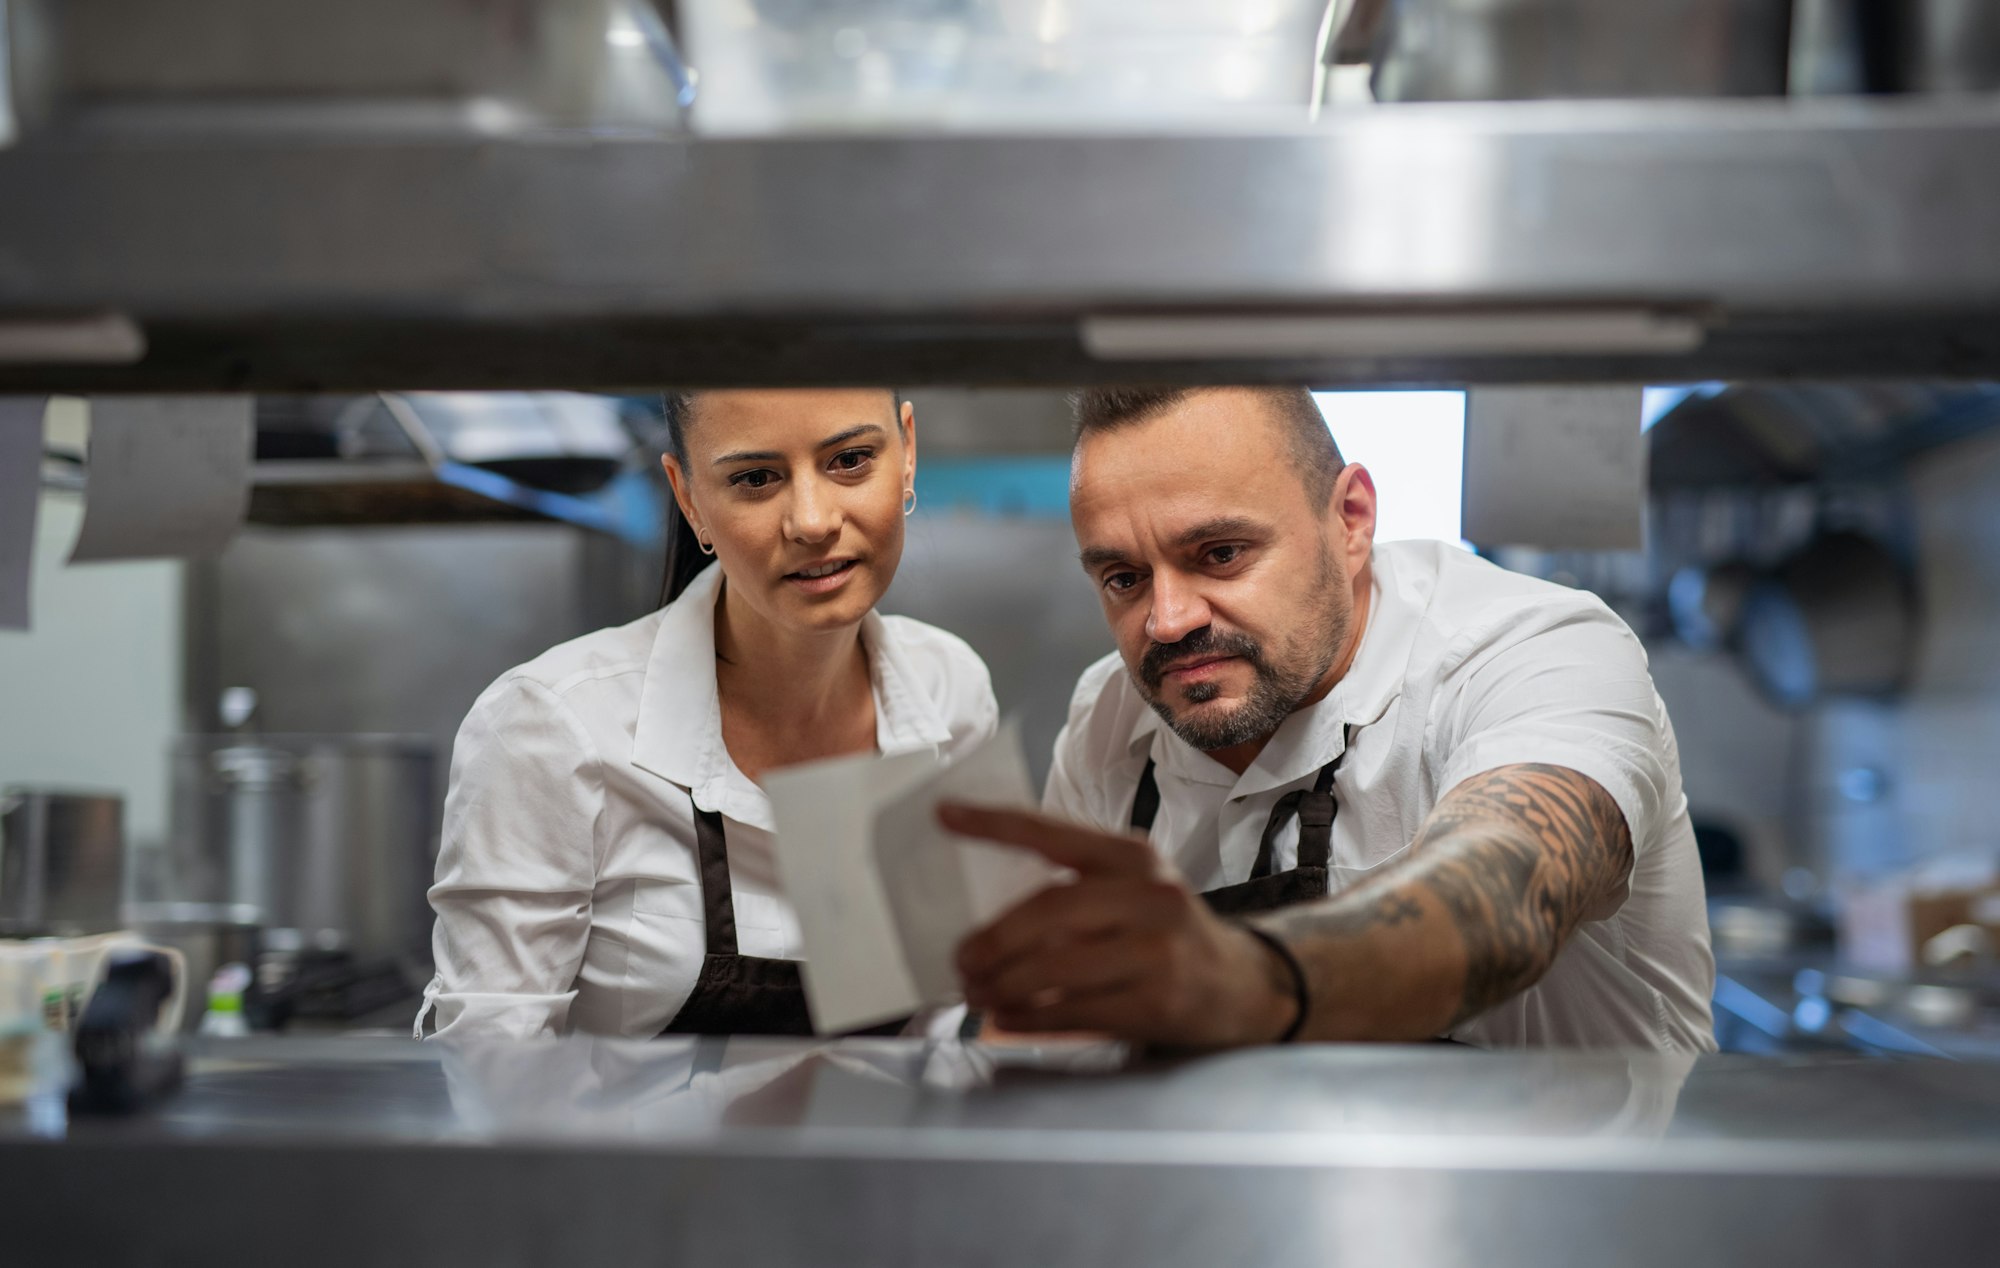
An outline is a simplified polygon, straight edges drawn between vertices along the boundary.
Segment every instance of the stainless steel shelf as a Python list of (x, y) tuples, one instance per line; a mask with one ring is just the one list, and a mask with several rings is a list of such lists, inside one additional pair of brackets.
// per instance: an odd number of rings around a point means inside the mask
[(181, 1097), (136, 1120), (54, 1122), (33, 1113), (0, 1111), (0, 1191), (8, 1194), (8, 1241), (40, 1265), (152, 1262), (481, 1265), (541, 1262), (1144, 1264), (1542, 1264), (1989, 1263), (1996, 1226), (1991, 1195), (2000, 1171), (2000, 1074), (1976, 1063), (1560, 1052), (1499, 1054), (1441, 1047), (1297, 1047), (1121, 1069), (1117, 1053), (1075, 1046), (1012, 1050), (912, 1041), (558, 1041), (461, 1046), (347, 1038), (208, 1042)]
[(588, 498), (534, 488), (479, 467), (454, 462), (382, 461), (290, 460), (255, 463), (246, 518), (252, 523), (279, 526), (364, 525), (394, 523), (562, 522), (614, 536), (633, 536), (633, 528), (614, 506)]
[(2000, 363), (2000, 100), (1870, 102), (1547, 103), (1380, 108), (1283, 134), (798, 137), (756, 140), (539, 135), (336, 139), (179, 131), (43, 133), (0, 155), (0, 323), (129, 316), (146, 339), (139, 361), (0, 364), (0, 389), (330, 389), (831, 381), (1066, 383), (1099, 379), (1300, 378), (1336, 382), (1998, 375)]

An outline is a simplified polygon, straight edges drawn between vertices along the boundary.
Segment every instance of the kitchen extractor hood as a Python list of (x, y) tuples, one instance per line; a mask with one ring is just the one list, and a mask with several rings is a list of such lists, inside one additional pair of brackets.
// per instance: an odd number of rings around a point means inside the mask
[[(535, 138), (387, 143), (24, 142), (0, 158), (0, 329), (74, 314), (119, 313), (144, 334), (134, 359), (17, 360), (0, 366), (0, 390), (278, 390), (848, 382), (1074, 383), (1098, 380), (1303, 379), (1321, 382), (1590, 381), (1881, 376), (1967, 378), (2000, 376), (2000, 109), (1980, 101), (1892, 104), (1501, 105), (1388, 108), (1283, 135), (930, 137), (752, 140)], [(1350, 326), (1375, 315), (1472, 329), (1464, 345), (1344, 346), (1337, 323), (1317, 345), (1288, 338), (1263, 356), (1232, 341), (1139, 360), (1093, 355), (1084, 332), (1105, 320), (1335, 318)], [(1560, 333), (1568, 313), (1649, 333), (1627, 345), (1550, 338), (1494, 352), (1479, 331), (1517, 324)]]
[[(1867, 377), (1990, 379), (2000, 366), (2000, 97), (1430, 103), (1237, 116), (1007, 130), (951, 124), (723, 137), (684, 131), (691, 82), (650, 6), (487, 0), (453, 7), (368, 2), (373, 29), (340, 6), (201, 0), (173, 20), (286, 43), (280, 8), (397, 47), (395, 59), (370, 61), (366, 44), (330, 50), (334, 71), (215, 48), (171, 65), (115, 21), (113, 1), (14, 0), (10, 63), (18, 126), (0, 164), (0, 390), (316, 392), (647, 385), (1258, 380), (1357, 383), (1674, 381)], [(586, 89), (617, 77), (623, 56), (658, 81), (650, 110), (612, 109)], [(433, 85), (422, 59), (472, 49)]]

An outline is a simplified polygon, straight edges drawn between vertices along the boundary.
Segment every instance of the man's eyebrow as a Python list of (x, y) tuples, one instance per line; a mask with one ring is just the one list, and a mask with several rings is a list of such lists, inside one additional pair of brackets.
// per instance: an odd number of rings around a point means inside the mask
[[(1215, 518), (1195, 525), (1175, 535), (1174, 544), (1184, 548), (1219, 539), (1263, 536), (1266, 530), (1261, 522), (1246, 516), (1228, 516)], [(1079, 559), (1085, 570), (1092, 570), (1109, 564), (1128, 561), (1128, 553), (1109, 547), (1089, 547), (1080, 552)]]
[[(878, 424), (862, 424), (837, 433), (822, 440), (816, 444), (815, 449), (826, 449), (865, 436), (871, 436), (878, 439), (886, 436), (886, 430)], [(737, 451), (722, 455), (713, 460), (713, 466), (745, 461), (776, 461), (784, 456), (776, 451)]]
[(1264, 532), (1263, 524), (1251, 518), (1242, 516), (1230, 516), (1212, 519), (1193, 526), (1177, 535), (1175, 544), (1183, 547), (1194, 546), (1206, 541), (1235, 537), (1260, 536)]

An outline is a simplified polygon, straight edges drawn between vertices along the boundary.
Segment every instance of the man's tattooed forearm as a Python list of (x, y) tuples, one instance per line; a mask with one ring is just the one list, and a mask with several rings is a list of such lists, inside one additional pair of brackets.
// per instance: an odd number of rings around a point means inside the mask
[[(1283, 913), (1267, 921), (1276, 931), (1345, 937), (1359, 936), (1379, 927), (1394, 927), (1422, 917), (1422, 910), (1412, 898), (1399, 890), (1366, 894), (1357, 893), (1293, 913)], [(1294, 922), (1286, 917), (1310, 913), (1309, 918)]]
[(1453, 789), (1433, 811), (1418, 834), (1414, 852), (1426, 861), (1411, 870), (1450, 913), (1467, 950), (1466, 974), (1455, 1024), (1478, 1014), (1534, 984), (1589, 909), (1623, 882), (1632, 864), (1634, 846), (1617, 803), (1595, 781), (1564, 767), (1522, 764), (1488, 772)]
[(1456, 1026), (1528, 988), (1546, 972), (1577, 925), (1622, 884), (1633, 862), (1632, 840), (1617, 802), (1594, 781), (1565, 767), (1517, 764), (1478, 775), (1448, 792), (1423, 823), (1408, 854), (1340, 894), (1259, 917), (1258, 923), (1299, 947), (1316, 998), (1334, 1000), (1351, 987), (1344, 976), (1356, 953), (1351, 940), (1396, 936), (1444, 946), (1455, 933), (1465, 955), (1460, 979), (1440, 978), (1426, 1015)]

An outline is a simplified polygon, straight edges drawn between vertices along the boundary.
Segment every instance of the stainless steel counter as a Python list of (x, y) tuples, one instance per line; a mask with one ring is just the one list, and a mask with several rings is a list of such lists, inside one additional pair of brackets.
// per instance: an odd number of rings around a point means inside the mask
[(569, 1263), (1500, 1264), (1991, 1263), (2000, 1244), (2000, 1067), (1929, 1061), (1485, 1053), (1451, 1048), (1291, 1048), (1123, 1067), (1118, 1050), (1084, 1045), (1015, 1050), (899, 1041), (607, 1042), (583, 1039), (456, 1048), (364, 1039), (213, 1041), (199, 1050), (186, 1091), (150, 1118), (58, 1122), (0, 1110), (0, 1243), (38, 1263), (534, 1264)]

